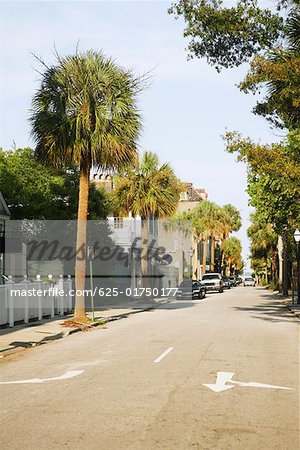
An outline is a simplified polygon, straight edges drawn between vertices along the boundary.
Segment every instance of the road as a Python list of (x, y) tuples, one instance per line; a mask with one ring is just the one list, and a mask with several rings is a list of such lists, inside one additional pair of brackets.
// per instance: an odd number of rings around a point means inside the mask
[[(205, 300), (176, 302), (165, 305), (162, 309), (142, 313), (108, 324), (106, 328), (76, 334), (62, 340), (23, 352), (0, 361), (1, 377), (0, 391), (1, 449), (43, 450), (48, 449), (154, 450), (159, 449), (232, 449), (295, 450), (299, 448), (299, 348), (298, 319), (289, 313), (265, 289), (238, 287), (222, 294), (210, 294)], [(228, 372), (230, 381), (222, 384), (230, 387), (217, 393), (204, 384), (216, 385), (217, 372)], [(248, 385), (248, 381), (290, 388), (279, 389)], [(65, 373), (74, 378), (59, 379)], [(6, 383), (24, 380), (20, 385)]]

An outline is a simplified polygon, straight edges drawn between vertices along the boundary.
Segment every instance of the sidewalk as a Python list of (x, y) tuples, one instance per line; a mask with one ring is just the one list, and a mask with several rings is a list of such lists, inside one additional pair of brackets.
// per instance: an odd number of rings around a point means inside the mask
[(300, 305), (294, 304), (293, 305), (290, 301), (288, 304), (287, 302), (287, 308), (298, 317), (300, 318)]
[[(0, 358), (2, 358), (26, 349), (28, 348), (46, 344), (54, 340), (60, 339), (82, 330), (82, 327), (66, 327), (62, 325), (71, 315), (66, 316), (53, 319), (47, 319), (26, 324), (18, 325), (12, 328), (7, 327), (0, 329)], [(99, 310), (95, 311), (95, 322), (91, 323), (88, 328), (101, 325), (114, 320), (118, 320), (127, 317), (131, 315), (158, 308), (172, 300), (165, 297), (149, 301), (133, 301), (119, 305), (105, 305)], [(91, 318), (91, 313), (86, 314)]]
[(300, 318), (300, 305), (298, 304), (297, 303), (297, 298), (294, 299), (294, 304), (292, 301), (292, 293), (293, 292), (289, 291), (289, 296), (285, 298), (282, 297), (282, 300), (285, 305), (289, 311), (290, 311)]

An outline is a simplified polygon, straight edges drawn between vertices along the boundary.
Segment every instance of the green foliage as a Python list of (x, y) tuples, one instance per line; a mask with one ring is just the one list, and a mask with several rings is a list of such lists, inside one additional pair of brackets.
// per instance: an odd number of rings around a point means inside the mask
[(116, 210), (122, 213), (131, 211), (134, 216), (140, 215), (142, 219), (146, 219), (152, 216), (159, 218), (168, 217), (172, 216), (176, 210), (182, 189), (182, 185), (175, 175), (173, 170), (169, 164), (164, 164), (160, 165), (159, 160), (156, 154), (149, 152), (145, 152), (141, 160), (126, 167), (119, 175), (116, 180), (116, 184), (113, 196)]
[(240, 212), (232, 205), (231, 204), (227, 204), (223, 206), (223, 210), (227, 216), (228, 216), (231, 229), (231, 231), (233, 231), (238, 232), (242, 225)]
[(110, 168), (119, 167), (136, 157), (136, 144), (141, 126), (141, 122), (136, 103), (136, 97), (141, 87), (141, 80), (133, 77), (131, 72), (117, 66), (113, 60), (105, 57), (100, 52), (88, 51), (89, 52), (61, 58), (57, 55), (56, 65), (49, 67), (43, 62), (44, 70), (41, 86), (34, 95), (32, 103), (32, 113), (30, 119), (32, 127), (32, 135), (36, 143), (35, 152), (39, 159), (56, 167), (84, 167), (89, 168), (93, 165), (104, 168)]
[[(230, 251), (230, 249), (234, 250), (232, 264), (229, 257), (225, 262), (227, 264), (229, 260), (229, 266), (233, 264), (236, 272), (241, 273), (243, 269), (243, 263), (241, 255), (242, 248), (240, 242), (237, 238), (229, 238), (230, 233), (234, 231), (238, 231), (242, 225), (240, 213), (233, 205), (229, 204), (222, 207), (213, 202), (207, 201), (202, 201), (195, 209), (189, 212), (184, 212), (176, 215), (170, 222), (168, 226), (177, 230), (186, 235), (193, 233), (197, 236), (198, 240), (206, 240), (210, 238), (217, 240), (221, 239), (223, 243), (220, 249), (216, 244), (215, 257), (215, 267), (221, 271), (221, 262), (223, 258), (224, 248)], [(228, 247), (224, 247), (228, 239), (229, 241)]]
[[(79, 174), (77, 170), (56, 169), (43, 165), (35, 158), (33, 150), (29, 148), (22, 149), (20, 148), (14, 151), (6, 151), (0, 150), (0, 185), (10, 209), (13, 219), (35, 219), (58, 220), (77, 219)], [(89, 218), (102, 219), (106, 218), (110, 210), (109, 199), (105, 191), (96, 190), (93, 184), (90, 188), (89, 207)]]
[(190, 214), (191, 220), (195, 231), (198, 236), (205, 237), (210, 237), (226, 239), (232, 231), (238, 231), (241, 226), (241, 217), (239, 212), (233, 205), (229, 204), (222, 207), (210, 201), (202, 201)]
[(241, 243), (239, 239), (235, 237), (229, 237), (229, 238), (222, 242), (222, 248), (224, 261), (226, 265), (230, 270), (231, 272), (231, 268), (234, 267), (234, 270), (240, 272), (243, 270), (243, 266), (244, 266), (241, 253), (242, 253), (242, 247)]
[(277, 291), (279, 290), (279, 286), (278, 281), (272, 280), (271, 281), (268, 286), (268, 290), (269, 289), (273, 291)]
[[(266, 276), (266, 273), (269, 273), (272, 264), (272, 259), (276, 253), (277, 239), (277, 235), (274, 231), (272, 225), (268, 223), (262, 215), (257, 211), (251, 215), (251, 219), (252, 223), (247, 231), (248, 236), (251, 242), (251, 266), (259, 277)], [(274, 266), (273, 269), (273, 278), (274, 276), (274, 270), (276, 270), (276, 261), (273, 261)]]
[(252, 244), (251, 245), (253, 250), (262, 250), (268, 252), (272, 247), (276, 247), (277, 241), (277, 236), (271, 224), (267, 223), (263, 217), (259, 215), (258, 211), (254, 212), (256, 213), (251, 214), (251, 219), (252, 223), (247, 231), (248, 236), (251, 240)]
[(250, 69), (246, 77), (239, 87), (243, 91), (256, 93), (262, 87), (266, 87), (266, 94), (263, 101), (258, 102), (254, 109), (254, 113), (263, 116), (270, 122), (277, 127), (291, 129), (299, 128), (300, 118), (300, 16), (299, 4), (291, 9), (290, 13), (286, 22), (285, 33), (285, 41), (284, 46), (280, 45), (273, 47), (271, 51), (262, 56), (256, 56), (250, 64)]
[(228, 152), (237, 154), (237, 160), (247, 163), (248, 175), (248, 192), (250, 196), (250, 204), (255, 207), (260, 215), (264, 217), (265, 221), (271, 223), (275, 231), (280, 234), (288, 226), (292, 228), (296, 227), (300, 220), (300, 135), (297, 130), (288, 134), (287, 138), (278, 144), (267, 145), (257, 144), (249, 139), (243, 139), (239, 133), (226, 133), (225, 138)]
[(184, 36), (191, 39), (188, 48), (190, 57), (206, 58), (209, 64), (213, 65), (218, 71), (223, 67), (228, 68), (250, 61), (250, 69), (246, 77), (239, 87), (242, 91), (256, 93), (262, 88), (266, 88), (266, 94), (263, 100), (258, 102), (254, 109), (254, 113), (261, 115), (277, 127), (292, 129), (299, 127), (300, 111), (300, 17), (299, 2), (295, 0), (287, 1), (277, 1), (277, 13), (272, 12), (269, 8), (260, 7), (258, 0), (237, 0), (235, 6), (225, 7), (223, 0), (179, 0), (170, 8), (169, 12), (177, 17), (183, 17), (186, 25)]
[(225, 7), (223, 0), (179, 0), (169, 8), (169, 13), (184, 19), (185, 23), (184, 36), (190, 39), (188, 47), (189, 57), (206, 58), (209, 64), (213, 65), (219, 71), (223, 68), (238, 66), (247, 61), (255, 54), (269, 48), (279, 39), (283, 30), (283, 20), (278, 13), (273, 12), (267, 8), (260, 8), (257, 0), (238, 0), (235, 6)]

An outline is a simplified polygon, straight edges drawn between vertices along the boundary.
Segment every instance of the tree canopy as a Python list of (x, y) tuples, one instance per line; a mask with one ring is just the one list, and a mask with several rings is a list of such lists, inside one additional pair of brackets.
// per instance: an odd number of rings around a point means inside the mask
[[(284, 21), (278, 11), (272, 11), (267, 8), (260, 7), (258, 0), (238, 0), (234, 6), (226, 6), (222, 0), (177, 0), (168, 11), (177, 18), (182, 17), (185, 22), (184, 37), (189, 38), (188, 51), (189, 58), (206, 58), (208, 63), (213, 66), (219, 71), (223, 68), (231, 68), (246, 62), (256, 54), (271, 47), (282, 35), (284, 28)], [(283, 6), (282, 2), (278, 2), (278, 6)]]
[(300, 221), (300, 135), (297, 130), (288, 134), (287, 138), (278, 144), (265, 145), (255, 143), (249, 138), (243, 139), (239, 133), (226, 133), (225, 138), (227, 145), (227, 151), (237, 154), (237, 159), (247, 164), (248, 189), (247, 190), (250, 196), (250, 204), (256, 208), (274, 228), (280, 234), (288, 226), (294, 229)]
[(157, 155), (151, 152), (145, 152), (142, 157), (134, 164), (128, 165), (119, 175), (116, 179), (116, 184), (114, 194), (116, 209), (127, 213), (130, 211), (134, 216), (139, 215), (143, 219), (147, 219), (151, 217), (162, 218), (172, 216), (176, 210), (182, 189), (181, 183), (177, 178), (171, 166), (167, 163), (160, 164)]
[[(61, 220), (76, 219), (77, 215), (78, 201), (79, 177), (78, 170), (56, 169), (41, 163), (35, 158), (34, 151), (30, 148), (18, 148), (18, 149), (6, 151), (0, 149), (0, 184), (5, 198), (9, 206), (13, 219), (30, 219)], [(89, 217), (95, 219), (102, 219), (106, 218), (110, 210), (110, 201), (107, 194), (104, 190), (97, 190), (92, 183), (90, 187), (89, 206)]]

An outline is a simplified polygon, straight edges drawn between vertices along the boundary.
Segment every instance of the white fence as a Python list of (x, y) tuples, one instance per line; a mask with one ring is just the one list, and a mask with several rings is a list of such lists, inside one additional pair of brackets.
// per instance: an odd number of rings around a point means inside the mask
[(41, 279), (40, 275), (37, 275), (35, 281), (29, 281), (26, 275), (21, 282), (14, 282), (10, 275), (5, 284), (0, 286), (0, 325), (8, 324), (12, 328), (16, 322), (22, 322), (27, 323), (32, 319), (36, 319), (41, 320), (45, 317), (49, 316), (53, 318), (56, 315), (63, 315), (72, 311), (73, 307), (73, 297), (71, 296), (72, 282), (70, 275), (66, 279), (61, 275), (58, 281), (54, 282), (50, 274), (46, 282)]

